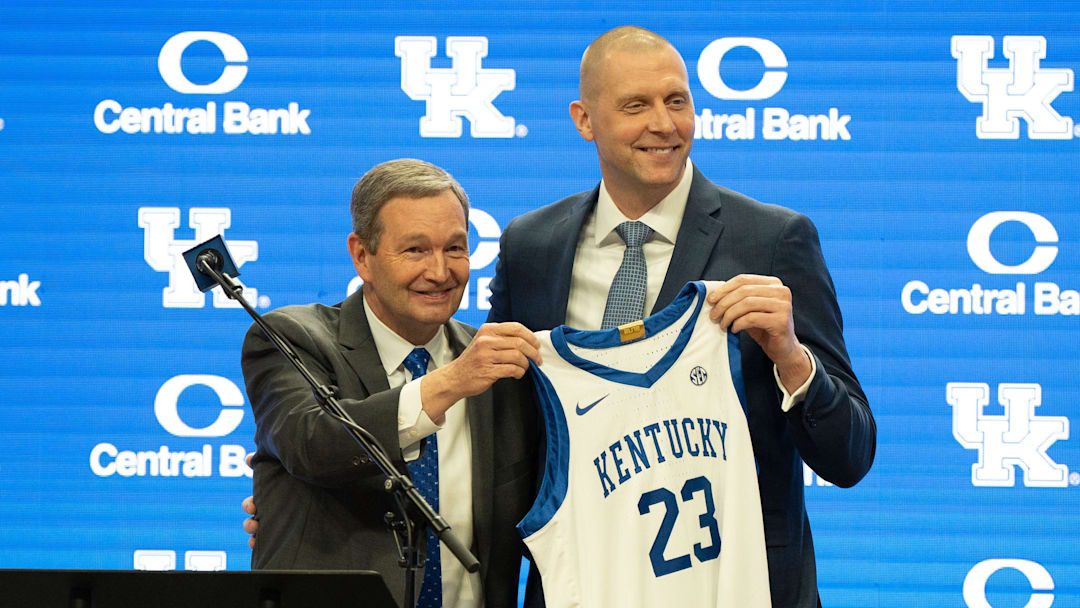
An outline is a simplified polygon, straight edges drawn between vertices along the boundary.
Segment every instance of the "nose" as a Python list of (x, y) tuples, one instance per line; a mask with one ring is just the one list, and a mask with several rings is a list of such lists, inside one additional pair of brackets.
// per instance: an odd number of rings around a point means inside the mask
[(659, 134), (668, 135), (675, 131), (675, 123), (671, 116), (669, 111), (665, 104), (661, 103), (653, 107), (650, 111), (648, 125), (648, 129), (653, 132)]
[(444, 253), (437, 251), (428, 257), (428, 262), (425, 271), (425, 278), (435, 283), (442, 283), (448, 280), (450, 275), (448, 261)]

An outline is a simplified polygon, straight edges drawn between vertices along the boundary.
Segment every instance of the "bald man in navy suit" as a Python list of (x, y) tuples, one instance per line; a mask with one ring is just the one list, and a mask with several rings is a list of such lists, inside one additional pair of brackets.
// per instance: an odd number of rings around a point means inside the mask
[(712, 183), (688, 160), (694, 132), (694, 111), (685, 64), (676, 49), (659, 35), (637, 27), (619, 27), (604, 34), (588, 47), (581, 62), (580, 100), (571, 103), (570, 112), (580, 136), (596, 145), (602, 178), (600, 185), (514, 219), (502, 234), (500, 258), (491, 288), (489, 321), (518, 321), (535, 332), (564, 324), (584, 329), (599, 329), (612, 280), (627, 248), (614, 228), (625, 222), (643, 222), (652, 234), (642, 247), (648, 273), (642, 315), (665, 307), (687, 281), (702, 279), (727, 281), (708, 296), (713, 318), (729, 332), (739, 333), (750, 431), (758, 468), (773, 606), (782, 607), (820, 607), (813, 544), (803, 496), (803, 461), (822, 478), (844, 488), (854, 485), (869, 471), (876, 449), (876, 425), (845, 348), (840, 311), (814, 226), (806, 216), (781, 207), (763, 204)]

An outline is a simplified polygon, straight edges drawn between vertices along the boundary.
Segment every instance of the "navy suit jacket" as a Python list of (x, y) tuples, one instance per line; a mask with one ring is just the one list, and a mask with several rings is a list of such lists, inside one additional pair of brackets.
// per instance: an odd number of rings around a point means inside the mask
[[(666, 307), (686, 282), (694, 280), (726, 280), (743, 273), (777, 276), (792, 292), (794, 328), (799, 340), (813, 352), (818, 367), (804, 401), (785, 413), (780, 408), (781, 394), (773, 375), (773, 364), (753, 339), (744, 335), (740, 340), (750, 433), (758, 466), (773, 606), (811, 607), (819, 605), (812, 538), (804, 504), (802, 462), (806, 462), (820, 477), (844, 488), (855, 484), (867, 473), (875, 456), (876, 426), (864, 394), (852, 370), (842, 335), (842, 321), (832, 281), (825, 264), (815, 227), (807, 217), (782, 207), (763, 204), (712, 183), (695, 168), (689, 197), (668, 271), (654, 309)], [(518, 217), (508, 225), (502, 236), (500, 256), (491, 288), (489, 321), (517, 321), (534, 331), (554, 328), (564, 322), (576, 249), (582, 226), (597, 204), (599, 186)]]

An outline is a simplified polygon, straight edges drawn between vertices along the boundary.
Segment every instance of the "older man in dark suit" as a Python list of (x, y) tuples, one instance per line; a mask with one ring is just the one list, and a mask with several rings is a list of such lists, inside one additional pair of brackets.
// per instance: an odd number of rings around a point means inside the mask
[[(425, 162), (405, 159), (377, 165), (358, 182), (352, 196), (353, 230), (347, 241), (352, 260), (365, 286), (337, 306), (310, 305), (286, 307), (265, 315), (266, 321), (284, 335), (323, 384), (336, 386), (341, 405), (386, 448), (398, 469), (408, 468), (420, 492), (438, 509), (482, 563), (479, 574), (470, 574), (429, 535), (417, 607), (516, 607), (521, 544), (514, 527), (529, 507), (535, 489), (536, 423), (531, 394), (509, 378), (520, 378), (537, 354), (538, 342), (518, 323), (489, 324), (477, 331), (452, 319), (468, 281), (467, 196), (447, 172)], [(304, 380), (254, 325), (243, 342), (242, 367), (256, 422), (256, 452), (253, 459), (255, 500), (262, 518), (252, 559), (254, 569), (364, 569), (380, 571), (398, 602), (402, 602), (403, 575), (393, 537), (384, 523), (384, 514), (395, 509), (381, 473), (337, 421), (322, 412)]]

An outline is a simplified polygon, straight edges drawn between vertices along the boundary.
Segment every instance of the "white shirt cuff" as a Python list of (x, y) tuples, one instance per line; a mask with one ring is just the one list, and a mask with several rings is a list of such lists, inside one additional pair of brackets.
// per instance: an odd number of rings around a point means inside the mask
[(811, 371), (809, 376), (806, 381), (793, 392), (790, 395), (786, 390), (780, 378), (777, 366), (774, 363), (774, 377), (783, 397), (781, 404), (781, 409), (785, 413), (804, 400), (809, 386), (816, 374), (816, 359), (810, 350), (804, 345), (800, 345), (806, 353), (810, 360), (811, 364)]
[(419, 457), (420, 445), (420, 440), (438, 431), (441, 427), (435, 424), (422, 409), (420, 386), (422, 377), (404, 384), (399, 394), (398, 417), (398, 423), (399, 443), (406, 461), (414, 460)]

